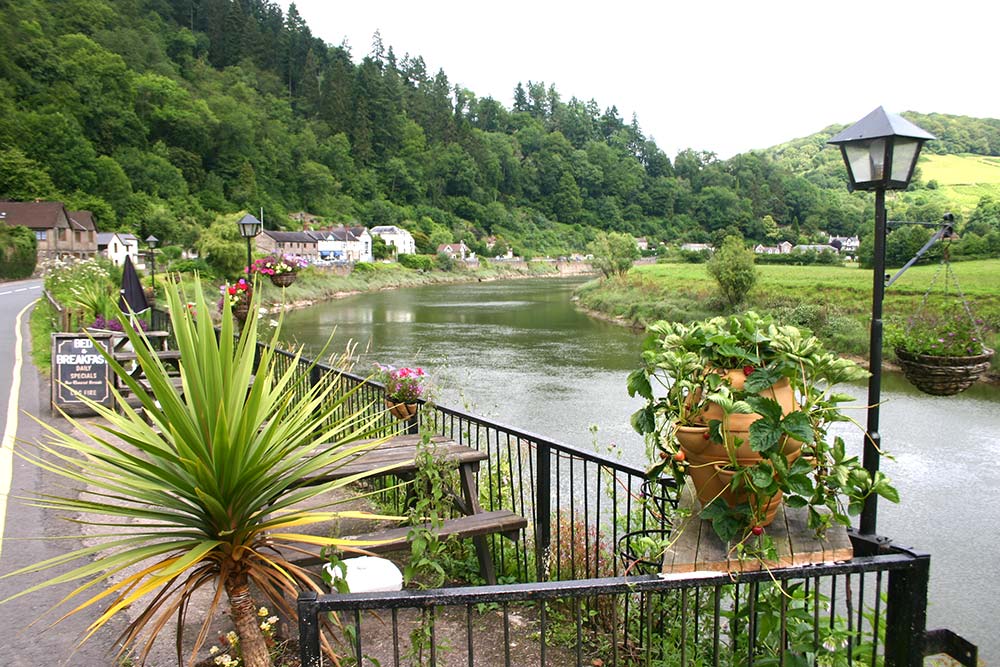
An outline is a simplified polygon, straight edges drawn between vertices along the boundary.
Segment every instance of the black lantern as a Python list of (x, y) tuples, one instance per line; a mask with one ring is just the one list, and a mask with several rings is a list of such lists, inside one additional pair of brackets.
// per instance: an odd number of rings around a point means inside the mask
[(151, 286), (153, 289), (155, 295), (155, 250), (159, 242), (156, 236), (150, 235), (144, 240), (149, 248), (149, 252), (151, 265)]
[[(885, 208), (885, 191), (889, 189), (905, 189), (909, 184), (923, 143), (936, 137), (898, 115), (886, 113), (881, 106), (855, 124), (837, 134), (828, 143), (839, 146), (848, 172), (850, 190), (873, 190), (875, 194), (875, 219), (873, 261), (873, 291), (870, 336), (868, 403), (867, 421), (863, 460), (864, 466), (872, 476), (878, 471), (881, 446), (879, 423), (883, 331), (882, 308), (886, 283), (885, 268), (886, 217)], [(877, 496), (873, 494), (866, 499), (860, 520), (860, 533), (873, 536), (876, 532)]]
[(251, 214), (247, 214), (241, 219), (237, 223), (239, 229), (240, 235), (246, 239), (247, 251), (247, 257), (246, 272), (249, 277), (252, 261), (251, 240), (262, 232), (263, 223)]

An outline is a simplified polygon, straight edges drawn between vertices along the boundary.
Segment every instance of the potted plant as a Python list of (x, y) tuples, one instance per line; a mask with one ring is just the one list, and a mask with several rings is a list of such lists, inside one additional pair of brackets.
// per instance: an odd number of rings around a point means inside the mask
[(256, 259), (251, 266), (250, 272), (267, 276), (273, 284), (279, 287), (287, 287), (295, 281), (299, 270), (308, 266), (308, 261), (300, 257), (289, 255), (270, 255), (263, 258)]
[(224, 302), (228, 301), (233, 316), (241, 323), (245, 322), (248, 316), (251, 304), (253, 300), (253, 289), (250, 283), (245, 279), (240, 278), (236, 283), (230, 284), (225, 284), (219, 287), (222, 294), (222, 298), (219, 303), (219, 308), (220, 312), (224, 311)]
[(912, 384), (925, 393), (942, 396), (953, 395), (965, 390), (989, 370), (994, 351), (984, 346), (984, 322), (972, 316), (964, 302), (933, 309), (924, 309), (910, 317), (904, 322), (891, 322), (886, 329), (886, 339), (890, 347), (894, 348), (895, 355), (906, 377)]
[(629, 392), (647, 401), (632, 417), (633, 428), (645, 435), (654, 463), (647, 472), (654, 479), (671, 472), (679, 483), (693, 482), (702, 507), (700, 516), (710, 520), (723, 541), (744, 540), (751, 535), (761, 535), (782, 500), (792, 507), (809, 507), (808, 524), (821, 535), (833, 522), (850, 525), (849, 514), (859, 513), (866, 497), (875, 492), (895, 502), (898, 494), (881, 472), (872, 478), (855, 457), (848, 457), (841, 437), (828, 438), (830, 424), (847, 420), (838, 405), (852, 397), (834, 392), (835, 384), (862, 379), (868, 374), (856, 364), (828, 353), (817, 339), (794, 327), (780, 325), (751, 311), (743, 315), (715, 318), (689, 324), (661, 322), (652, 326), (643, 351), (643, 366), (629, 375)]
[(427, 376), (422, 368), (398, 368), (388, 365), (376, 364), (376, 372), (373, 379), (383, 384), (385, 388), (385, 400), (390, 413), (399, 419), (406, 420), (413, 418), (417, 412), (419, 399), (423, 398), (427, 392), (426, 382)]

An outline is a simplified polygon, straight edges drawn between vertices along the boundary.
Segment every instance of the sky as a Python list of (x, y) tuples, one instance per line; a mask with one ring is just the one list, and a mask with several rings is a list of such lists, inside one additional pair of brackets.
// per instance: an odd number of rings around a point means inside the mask
[(492, 97), (510, 109), (516, 84), (531, 81), (554, 84), (563, 101), (594, 99), (602, 110), (614, 104), (626, 123), (636, 114), (641, 130), (671, 157), (684, 148), (714, 152), (721, 158), (809, 135), (835, 123), (852, 124), (880, 105), (890, 112), (911, 111), (1000, 118), (995, 31), (1000, 22), (1000, 3), (986, 1), (814, 0), (738, 2), (727, 0), (564, 2), (511, 0), (489, 3), (446, 1), (335, 2), (331, 0), (300, 0), (295, 5), (315, 36), (332, 45), (349, 44), (355, 63), (369, 53), (375, 31), (400, 60), (405, 54), (422, 56), (431, 75), (443, 68), (451, 84), (469, 89), (480, 98)]

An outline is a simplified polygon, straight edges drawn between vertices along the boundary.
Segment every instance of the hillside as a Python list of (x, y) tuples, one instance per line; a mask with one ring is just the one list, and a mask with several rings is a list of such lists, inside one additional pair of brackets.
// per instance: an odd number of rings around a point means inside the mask
[[(0, 199), (58, 199), (72, 209), (91, 209), (100, 230), (130, 230), (142, 238), (152, 234), (172, 245), (194, 247), (219, 269), (241, 253), (233, 221), (241, 210), (263, 211), (268, 228), (298, 228), (290, 213), (306, 211), (328, 223), (401, 224), (412, 231), (422, 253), (458, 239), (484, 254), (488, 236), (524, 255), (560, 255), (584, 249), (599, 231), (619, 231), (657, 241), (717, 242), (737, 233), (752, 241), (826, 242), (826, 234), (849, 235), (864, 231), (866, 199), (846, 192), (838, 157), (821, 146), (830, 133), (794, 142), (787, 150), (749, 153), (725, 161), (692, 148), (670, 158), (644, 133), (638, 118), (622, 119), (615, 106), (561, 96), (555, 84), (529, 81), (516, 87), (512, 107), (451, 84), (444, 69), (431, 74), (419, 54), (398, 55), (376, 35), (367, 55), (321, 42), (291, 5), (287, 14), (268, 0), (215, 0), (160, 2), (145, 0), (78, 0), (62, 3), (21, 2), (0, 4), (0, 121)], [(977, 124), (942, 116), (926, 117), (951, 144), (973, 152), (1000, 146), (992, 120)], [(942, 192), (925, 188), (915, 215), (937, 215)], [(1000, 221), (984, 212), (982, 233), (994, 230)]]

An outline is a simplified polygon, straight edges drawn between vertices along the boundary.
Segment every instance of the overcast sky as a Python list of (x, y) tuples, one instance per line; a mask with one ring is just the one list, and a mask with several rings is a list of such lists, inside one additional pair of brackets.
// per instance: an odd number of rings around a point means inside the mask
[(451, 82), (472, 90), (479, 97), (493, 97), (509, 108), (517, 82), (540, 81), (555, 85), (562, 99), (596, 100), (602, 110), (614, 104), (627, 123), (635, 112), (642, 130), (670, 156), (687, 147), (715, 152), (722, 158), (814, 133), (833, 123), (853, 123), (881, 104), (888, 112), (917, 111), (1000, 118), (997, 33), (1000, 28), (1000, 5), (989, 0), (912, 1), (848, 0), (833, 2), (814, 0), (740, 2), (700, 0), (661, 0), (657, 2), (555, 2), (514, 0), (487, 2), (377, 0), (369, 2), (301, 0), (295, 3), (314, 35), (335, 46), (347, 42), (356, 62), (369, 53), (376, 29), (398, 57), (422, 55), (431, 74), (442, 68)]

